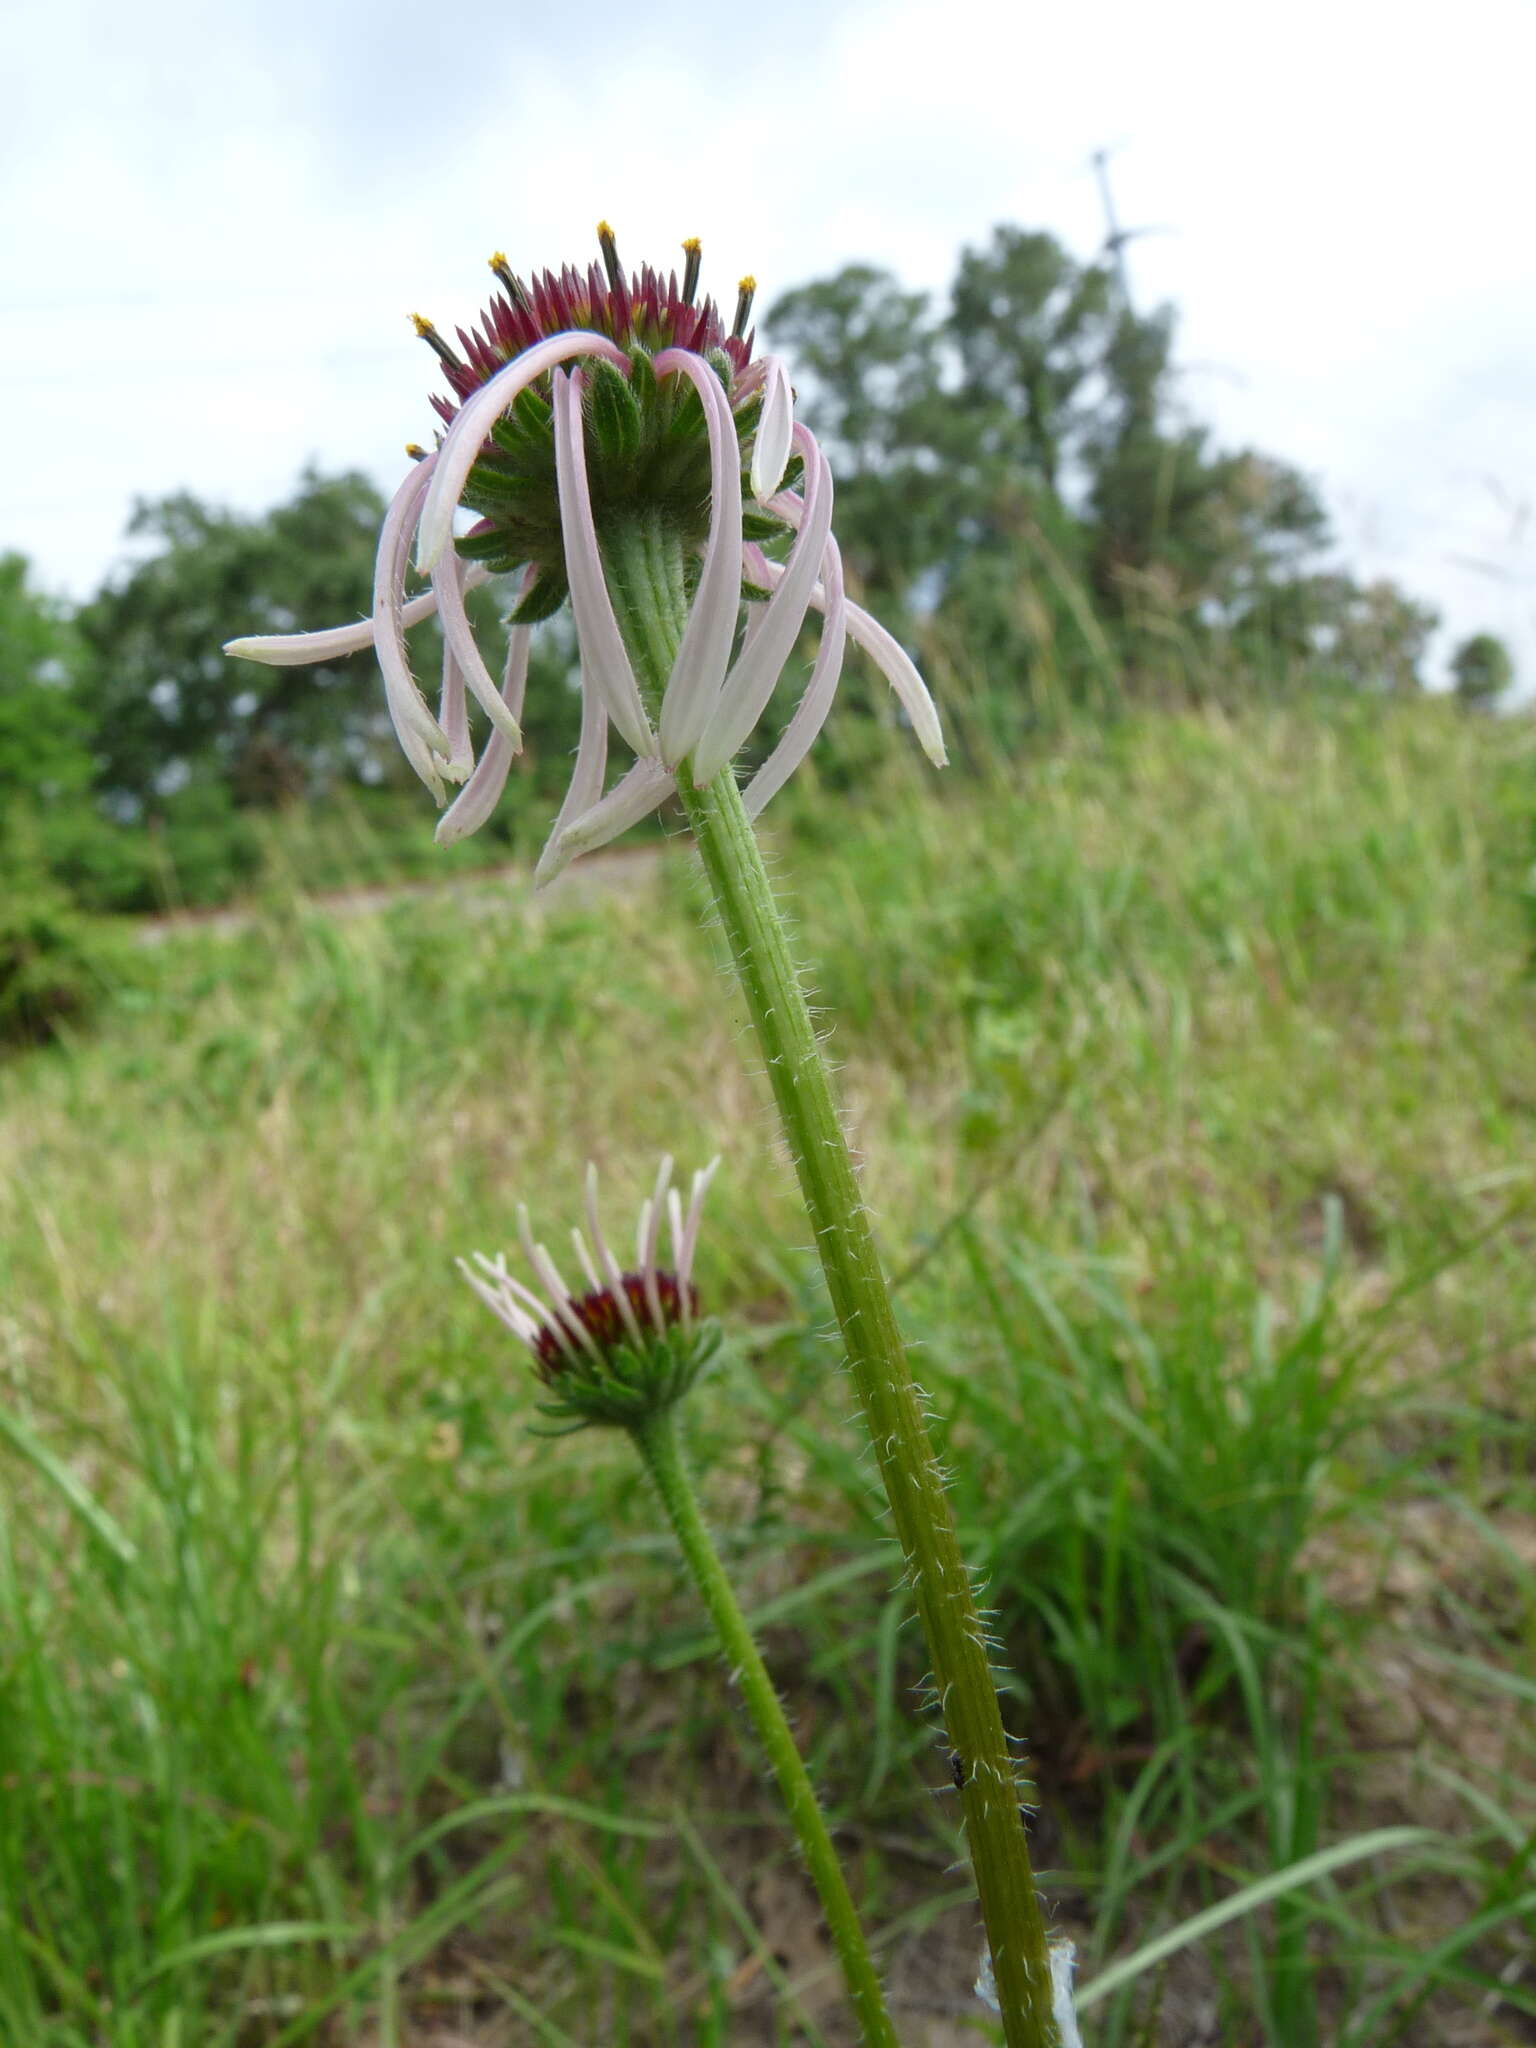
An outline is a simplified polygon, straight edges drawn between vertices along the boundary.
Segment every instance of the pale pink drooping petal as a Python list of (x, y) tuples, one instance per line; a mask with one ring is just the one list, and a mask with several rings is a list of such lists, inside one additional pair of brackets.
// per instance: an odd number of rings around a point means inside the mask
[(594, 1360), (601, 1363), (601, 1355), (594, 1338), (573, 1310), (571, 1294), (545, 1246), (535, 1241), (526, 1205), (519, 1204), (517, 1212), (520, 1239), (527, 1263), (546, 1290), (556, 1327), (567, 1339), (568, 1348), (585, 1349)]
[(607, 765), (608, 715), (600, 697), (583, 676), (581, 692), (581, 727), (572, 777), (553, 828), (542, 852), (535, 873), (535, 888), (543, 887), (555, 878), (574, 854), (561, 855), (560, 842), (566, 827), (591, 811), (600, 802)]
[[(537, 1355), (537, 1339), (545, 1329), (559, 1330), (559, 1318), (543, 1298), (506, 1269), (506, 1253), (500, 1251), (489, 1261), (483, 1251), (477, 1251), (474, 1262), (482, 1271), (475, 1275), (465, 1267), (465, 1276), (477, 1293)], [(517, 1326), (520, 1318), (526, 1329)]]
[[(247, 636), (224, 643), (225, 654), (273, 666), (298, 666), (324, 663), (373, 646), (375, 625), (371, 618), (336, 627), (294, 634)], [(402, 627), (408, 629), (437, 611), (436, 591), (429, 590), (403, 603), (401, 614)], [(490, 573), (480, 563), (468, 564), (462, 586), (466, 592), (487, 581)]]
[(492, 1271), (510, 1299), (520, 1304), (541, 1329), (555, 1322), (554, 1309), (523, 1282), (508, 1271), (504, 1254), (499, 1254), (495, 1262), (481, 1260)]
[[(440, 819), (435, 836), (439, 844), (449, 845), (475, 832), (486, 822), (501, 797), (516, 750), (499, 725), (489, 736), (481, 758), (456, 800)], [(509, 632), (507, 657), (501, 695), (514, 720), (520, 720), (526, 691), (532, 634), (530, 627), (513, 625)], [(530, 570), (523, 580), (523, 595), (530, 588), (536, 573)]]
[(674, 1185), (667, 1192), (667, 1214), (672, 1246), (672, 1264), (674, 1272), (679, 1276), (679, 1311), (681, 1324), (685, 1332), (691, 1328), (692, 1319), (688, 1290), (685, 1284), (681, 1284), (681, 1248), (684, 1224), (681, 1193)]
[(599, 688), (615, 726), (638, 756), (654, 755), (656, 747), (605, 580), (592, 510), (585, 455), (579, 373), (557, 373), (552, 380), (556, 471), (570, 600), (582, 661), (590, 684)]
[[(847, 638), (871, 657), (897, 696), (926, 755), (935, 766), (947, 766), (947, 753), (937, 709), (918, 670), (892, 635), (867, 611), (850, 601), (845, 610)], [(743, 570), (761, 587), (777, 587), (787, 573), (784, 566), (769, 561), (757, 547), (743, 549)], [(812, 590), (811, 607), (825, 613), (828, 597), (820, 583)], [(781, 496), (773, 502), (774, 513), (787, 517), (790, 501)]]
[(739, 407), (759, 390), (764, 380), (766, 357), (756, 357), (733, 376), (731, 389), (733, 404)]
[[(295, 666), (324, 663), (373, 646), (375, 625), (371, 618), (353, 624), (304, 633), (280, 635), (249, 636), (224, 643), (224, 654), (272, 666)], [(437, 604), (436, 594), (430, 590), (402, 604), (401, 625), (407, 629), (434, 612)]]
[(431, 489), (421, 516), (417, 562), (424, 573), (432, 570), (450, 542), (454, 513), (469, 473), (494, 425), (522, 391), (559, 364), (580, 356), (600, 356), (627, 374), (628, 360), (616, 344), (604, 337), (588, 331), (566, 331), (530, 347), (466, 399), (438, 451)]
[(536, 1320), (541, 1328), (556, 1323), (556, 1309), (506, 1269), (505, 1254), (499, 1254), (495, 1262), (481, 1260), (494, 1273), (499, 1285)]
[(473, 1265), (461, 1258), (456, 1260), (459, 1270), (476, 1294), (509, 1330), (537, 1354), (536, 1339), (548, 1316), (543, 1304), (537, 1303), (539, 1313), (535, 1318), (512, 1292), (512, 1284), (503, 1260), (493, 1261), (481, 1253), (476, 1253), (473, 1260), (484, 1272), (476, 1272)]
[(574, 1226), (570, 1232), (572, 1245), (580, 1268), (590, 1291), (599, 1292), (604, 1291), (605, 1283), (599, 1274), (592, 1254), (580, 1229)]
[(644, 1340), (628, 1292), (624, 1287), (622, 1272), (601, 1228), (597, 1203), (597, 1167), (589, 1161), (585, 1185), (585, 1206), (589, 1228), (602, 1270), (631, 1340), (638, 1351), (644, 1349)]
[(703, 1202), (709, 1186), (721, 1162), (718, 1154), (705, 1168), (696, 1171), (693, 1178), (681, 1249), (677, 1259), (679, 1281), (685, 1293), (690, 1282), (695, 1251), (700, 1229)]
[(649, 1207), (647, 1222), (638, 1234), (637, 1249), (637, 1261), (642, 1270), (655, 1267), (661, 1220), (665, 1210), (665, 1197), (672, 1178), (674, 1161), (669, 1153), (661, 1158)]
[[(533, 628), (516, 623), (515, 619), (509, 626), (507, 650), (503, 666), (501, 694), (514, 720), (520, 724), (523, 713), (527, 687)], [(528, 596), (538, 580), (538, 570), (531, 565), (525, 572), (519, 586), (518, 603)]]
[(571, 1250), (575, 1255), (575, 1263), (582, 1268), (582, 1276), (593, 1294), (601, 1294), (604, 1283), (586, 1239), (578, 1229), (571, 1229)]
[(791, 449), (793, 424), (793, 394), (785, 361), (776, 354), (762, 358), (763, 405), (754, 437), (749, 479), (753, 496), (761, 503), (780, 487)]
[(752, 643), (743, 649), (725, 683), (719, 706), (694, 752), (694, 776), (704, 785), (731, 759), (754, 728), (773, 691), (805, 619), (830, 530), (833, 492), (830, 471), (812, 435), (801, 425), (794, 426), (793, 442), (804, 457), (807, 489), (804, 520)]
[(375, 562), (372, 621), (375, 651), (384, 680), (387, 706), (400, 744), (412, 766), (440, 803), (444, 798), (439, 760), (450, 760), (452, 750), (445, 734), (427, 709), (410, 667), (404, 639), (403, 581), (409, 552), (410, 538), (422, 500), (432, 481), (435, 457), (429, 457), (410, 472), (392, 499), (383, 522)]
[(730, 661), (739, 610), (742, 511), (738, 441), (730, 405), (716, 371), (701, 357), (677, 348), (660, 351), (653, 364), (658, 378), (677, 373), (689, 378), (698, 393), (708, 429), (711, 463), (711, 501), (709, 529), (700, 579), (663, 700), (659, 724), (662, 759), (674, 769), (692, 749), (718, 701)]
[(842, 667), (847, 630), (847, 608), (840, 554), (835, 539), (829, 539), (823, 554), (821, 593), (825, 617), (819, 648), (807, 686), (778, 743), (744, 790), (744, 803), (749, 816), (756, 817), (804, 759), (821, 730), (833, 704)]
[(676, 788), (675, 775), (656, 757), (638, 760), (605, 797), (553, 834), (535, 873), (536, 886), (546, 886), (578, 855), (597, 850), (658, 808)]
[(933, 766), (947, 766), (947, 752), (937, 708), (918, 670), (899, 643), (879, 621), (861, 607), (850, 603), (847, 608), (847, 636), (871, 658), (884, 675), (906, 713), (915, 737)]
[(521, 750), (522, 736), (518, 719), (510, 710), (487, 669), (476, 642), (464, 604), (464, 566), (456, 555), (450, 553), (441, 558), (432, 571), (432, 587), (438, 598), (439, 614), (444, 638), (470, 690), (485, 711), (494, 729), (505, 735), (515, 752)]
[(445, 643), (444, 647), (438, 720), (449, 742), (450, 756), (441, 771), (446, 781), (465, 782), (474, 768), (474, 758), (469, 729), (466, 689), (463, 674), (451, 647)]
[(643, 1204), (637, 1234), (636, 1256), (644, 1293), (653, 1318), (653, 1326), (659, 1330), (666, 1325), (660, 1302), (656, 1259), (660, 1229), (673, 1167), (672, 1157), (666, 1154), (660, 1163), (653, 1193)]

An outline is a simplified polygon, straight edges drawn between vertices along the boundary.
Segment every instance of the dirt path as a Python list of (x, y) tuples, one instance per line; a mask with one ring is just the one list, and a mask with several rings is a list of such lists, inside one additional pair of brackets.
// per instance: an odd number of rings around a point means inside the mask
[[(412, 899), (450, 900), (469, 915), (486, 915), (503, 910), (511, 898), (544, 909), (616, 894), (635, 893), (648, 886), (666, 849), (652, 843), (595, 853), (576, 862), (550, 886), (535, 895), (531, 870), (520, 862), (463, 873), (444, 879), (420, 879), (319, 893), (303, 898), (306, 906), (342, 918), (375, 914)], [(188, 932), (235, 935), (259, 921), (261, 911), (250, 904), (177, 912), (142, 920), (135, 933), (141, 944), (156, 945)]]

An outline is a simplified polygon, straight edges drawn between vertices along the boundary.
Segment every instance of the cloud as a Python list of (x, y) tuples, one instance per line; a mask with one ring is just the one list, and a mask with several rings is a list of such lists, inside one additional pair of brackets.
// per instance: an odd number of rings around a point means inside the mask
[[(1536, 322), (1536, 249), (1518, 217), (1536, 16), (1521, 0), (1462, 0), (1452, 41), (1377, 0), (1348, 7), (1298, 0), (1281, 15), (1191, 0), (1161, 10), (1114, 0), (1091, 12), (920, 0), (699, 13), (692, 3), (432, 14), (388, 0), (270, 0), (259, 9), (149, 0), (129, 16), (102, 0), (65, 0), (11, 25), (23, 87), (0, 149), (10, 260), (0, 288), (0, 389), (8, 422), (0, 542), (31, 553), (52, 583), (88, 589), (112, 557), (132, 495), (181, 488), (254, 507), (286, 493), (305, 458), (393, 475), (403, 441), (427, 430), (431, 366), (405, 321), (417, 305), (449, 326), (478, 308), (493, 247), (528, 265), (586, 253), (597, 216), (614, 218), (629, 256), (668, 256), (684, 233), (700, 233), (717, 292), (750, 268), (769, 294), (859, 257), (941, 290), (960, 246), (1005, 219), (1053, 229), (1086, 255), (1104, 233), (1090, 151), (1109, 143), (1125, 222), (1163, 230), (1129, 244), (1138, 298), (1179, 304), (1189, 402), (1230, 440), (1262, 445), (1319, 473), (1352, 541), (1425, 586), (1474, 625), (1495, 587), (1529, 612), (1536, 577), (1488, 479), (1515, 502), (1536, 467), (1524, 343)], [(1488, 546), (1505, 566), (1497, 587), (1450, 562)], [(1536, 670), (1536, 621), (1521, 625), (1526, 668)]]

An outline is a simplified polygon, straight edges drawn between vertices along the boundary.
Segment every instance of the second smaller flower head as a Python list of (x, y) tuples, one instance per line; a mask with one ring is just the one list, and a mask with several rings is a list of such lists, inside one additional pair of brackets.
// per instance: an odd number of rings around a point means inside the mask
[[(701, 1318), (691, 1276), (704, 1196), (720, 1160), (694, 1174), (686, 1212), (669, 1157), (662, 1159), (654, 1188), (639, 1211), (633, 1269), (622, 1269), (603, 1232), (598, 1212), (596, 1167), (589, 1164), (586, 1181), (587, 1234), (573, 1227), (570, 1239), (586, 1289), (572, 1291), (545, 1246), (535, 1239), (526, 1205), (518, 1206), (519, 1230), (525, 1261), (542, 1294), (510, 1273), (504, 1254), (457, 1261), (466, 1280), (502, 1323), (527, 1347), (549, 1398), (538, 1405), (561, 1434), (595, 1423), (634, 1429), (683, 1397), (711, 1361), (721, 1342), (718, 1322)], [(664, 1217), (670, 1231), (671, 1265), (658, 1264)]]

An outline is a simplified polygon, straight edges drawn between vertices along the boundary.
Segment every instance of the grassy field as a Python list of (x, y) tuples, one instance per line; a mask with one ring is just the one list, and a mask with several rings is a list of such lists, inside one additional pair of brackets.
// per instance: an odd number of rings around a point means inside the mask
[[(347, 915), (273, 894), (243, 931), (178, 933), (136, 952), (92, 1033), (0, 1067), (0, 2041), (8, 2048), (846, 2043), (817, 1917), (729, 1690), (623, 1440), (531, 1438), (525, 1362), (453, 1274), (455, 1253), (511, 1245), (518, 1197), (558, 1237), (593, 1157), (617, 1212), (633, 1205), (665, 1149), (687, 1169), (722, 1150), (698, 1277), (732, 1342), (693, 1410), (707, 1505), (828, 1800), (912, 2048), (997, 2038), (970, 1991), (979, 1949), (940, 1738), (920, 1712), (921, 1667), (766, 1103), (684, 846), (674, 843), (611, 894), (540, 907), (502, 881)], [(891, 768), (854, 798), (798, 792), (773, 851), (814, 967), (903, 1310), (946, 1440), (966, 1542), (989, 1581), (1039, 1798), (1031, 1832), (1059, 1925), (1079, 1940), (1089, 2042), (1359, 2048), (1536, 2040), (1536, 1434), (1534, 729), (1380, 705), (1352, 713), (1150, 718), (1063, 740), (984, 787)], [(1386, 1828), (1411, 1828), (1123, 1976), (1095, 1978), (1258, 1879)]]

